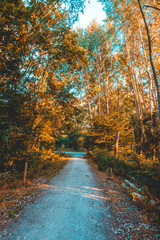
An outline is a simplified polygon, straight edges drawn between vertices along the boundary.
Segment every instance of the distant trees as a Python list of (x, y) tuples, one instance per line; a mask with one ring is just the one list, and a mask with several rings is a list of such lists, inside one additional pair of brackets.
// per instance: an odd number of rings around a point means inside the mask
[[(94, 20), (84, 31), (79, 29), (79, 44), (88, 50), (88, 69), (82, 69), (83, 83), (86, 106), (88, 106), (88, 116), (89, 124), (86, 139), (86, 145), (90, 148), (95, 147), (106, 148), (110, 151), (116, 152), (115, 153), (118, 158), (119, 142), (119, 137), (121, 133), (120, 143), (122, 144), (124, 153), (125, 147), (132, 148), (132, 137), (130, 138), (133, 134), (133, 129), (130, 130), (131, 127), (129, 114), (127, 112), (127, 106), (125, 106), (126, 102), (130, 101), (132, 105), (133, 99), (129, 94), (125, 88), (125, 85), (120, 74), (122, 67), (118, 66), (122, 63), (124, 58), (123, 53), (114, 52), (112, 48), (112, 39), (109, 38), (109, 34), (104, 27), (99, 26)], [(128, 135), (128, 143), (122, 138), (126, 138)], [(118, 67), (119, 71), (117, 71)]]

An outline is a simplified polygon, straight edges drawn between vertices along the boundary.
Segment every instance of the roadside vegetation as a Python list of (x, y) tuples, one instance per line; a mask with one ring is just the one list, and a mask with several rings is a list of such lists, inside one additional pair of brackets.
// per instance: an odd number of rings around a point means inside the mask
[(29, 169), (25, 186), (24, 184), (22, 175), (22, 171), (18, 173), (10, 173), (10, 172), (3, 176), (0, 176), (0, 214), (1, 218), (0, 223), (0, 231), (9, 223), (14, 219), (18, 218), (21, 214), (22, 209), (28, 204), (31, 203), (43, 194), (44, 194), (50, 183), (50, 180), (58, 174), (63, 167), (68, 163), (69, 155), (62, 154), (56, 158), (53, 162), (49, 161), (46, 161), (37, 167), (30, 166)]
[(117, 158), (112, 154), (104, 150), (99, 149), (95, 149), (91, 154), (92, 159), (98, 164), (99, 170), (103, 171), (107, 171), (111, 173), (113, 173), (124, 178), (132, 181), (142, 187), (145, 193), (145, 191), (149, 193), (150, 191), (150, 198), (154, 196), (156, 200), (157, 199), (160, 199), (159, 186), (159, 180), (160, 166), (158, 162), (153, 162), (153, 160), (149, 160), (147, 161), (142, 158), (142, 156), (135, 156), (131, 159), (122, 160), (122, 159)]

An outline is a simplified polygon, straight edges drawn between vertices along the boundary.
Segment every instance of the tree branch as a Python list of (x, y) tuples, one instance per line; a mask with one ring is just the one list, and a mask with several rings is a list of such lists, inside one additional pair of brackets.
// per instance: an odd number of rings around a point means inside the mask
[(144, 5), (144, 7), (156, 9), (156, 10), (160, 11), (160, 8), (154, 6)]

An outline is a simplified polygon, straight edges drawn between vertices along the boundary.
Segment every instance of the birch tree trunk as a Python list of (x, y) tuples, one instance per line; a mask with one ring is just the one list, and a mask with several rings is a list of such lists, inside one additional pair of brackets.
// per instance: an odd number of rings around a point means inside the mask
[[(116, 158), (118, 158), (119, 146), (119, 142), (120, 130), (118, 129), (116, 134), (115, 143), (115, 154)], [(119, 113), (119, 108), (120, 108), (119, 104), (120, 98), (119, 96), (120, 92), (118, 88), (118, 96), (117, 109), (118, 115)]]
[[(140, 150), (142, 154), (142, 145), (146, 138), (146, 135), (144, 126), (142, 122), (143, 116), (142, 103), (142, 97), (140, 92), (138, 88), (137, 79), (135, 72), (135, 70), (133, 69), (129, 46), (126, 35), (125, 34), (126, 48), (128, 60), (128, 67), (133, 90), (135, 103), (137, 119), (137, 124), (136, 128), (137, 130), (137, 134), (140, 138)], [(139, 132), (139, 127), (141, 128), (141, 132)], [(139, 121), (140, 127), (138, 124)]]
[(91, 127), (93, 127), (93, 117), (91, 105), (89, 98), (89, 96), (87, 88), (86, 77), (87, 79), (86, 73), (83, 74), (84, 82), (85, 90), (86, 94), (86, 98), (88, 107), (89, 116)]

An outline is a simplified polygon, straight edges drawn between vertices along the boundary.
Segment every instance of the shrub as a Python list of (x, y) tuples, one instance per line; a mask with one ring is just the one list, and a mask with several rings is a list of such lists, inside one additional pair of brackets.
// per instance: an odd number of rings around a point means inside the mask
[(97, 163), (99, 170), (104, 171), (108, 171), (112, 172), (117, 175), (130, 179), (132, 177), (134, 177), (135, 181), (139, 184), (144, 186), (148, 188), (149, 192), (153, 194), (160, 199), (160, 193), (159, 189), (160, 183), (160, 164), (158, 160), (148, 159), (144, 158), (144, 156), (138, 155), (134, 155), (128, 160), (122, 160), (117, 158), (112, 154), (103, 149), (100, 149), (96, 148), (92, 153), (92, 159)]
[(135, 168), (134, 164), (132, 164), (132, 162), (129, 163), (123, 160), (121, 160), (117, 158), (112, 154), (106, 151), (107, 150), (95, 149), (97, 150), (93, 151), (93, 159), (98, 165), (99, 170), (105, 171), (109, 169), (112, 169), (113, 172), (118, 175), (124, 176), (128, 176), (128, 171), (132, 172), (131, 171)]

